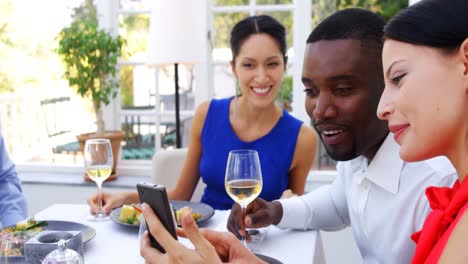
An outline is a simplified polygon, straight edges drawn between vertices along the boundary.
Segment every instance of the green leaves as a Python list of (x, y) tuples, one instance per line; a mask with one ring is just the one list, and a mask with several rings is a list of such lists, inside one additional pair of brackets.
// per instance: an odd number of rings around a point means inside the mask
[(40, 221), (24, 229), (25, 231), (33, 229), (39, 227), (47, 226), (48, 224), (48, 222), (44, 221)]
[[(108, 105), (112, 99), (116, 97), (119, 86), (119, 84), (116, 80), (116, 69), (121, 52), (122, 42), (121, 38), (112, 36), (109, 32), (99, 28), (96, 17), (95, 7), (90, 2), (85, 2), (84, 6), (75, 9), (74, 20), (69, 27), (63, 28), (58, 35), (59, 46), (57, 50), (65, 66), (65, 76), (69, 82), (69, 85), (74, 88), (80, 96), (89, 98), (94, 102), (95, 112), (100, 113), (101, 104)], [(103, 131), (103, 128), (98, 128), (99, 131)]]
[(69, 82), (70, 86), (74, 87), (81, 96), (86, 97), (91, 97), (92, 101), (97, 101), (106, 105), (117, 95), (118, 83), (112, 80), (116, 75), (116, 68), (120, 54), (122, 43), (120, 37), (114, 37), (104, 30), (98, 28), (98, 25), (94, 21), (82, 20), (76, 20), (68, 27), (63, 29), (58, 35), (59, 43), (58, 52), (66, 68), (65, 75)]
[(337, 0), (336, 3), (337, 9), (340, 10), (345, 8), (356, 7), (364, 8), (370, 10), (379, 14), (383, 16), (386, 21), (387, 21), (402, 9), (408, 6), (408, 0)]

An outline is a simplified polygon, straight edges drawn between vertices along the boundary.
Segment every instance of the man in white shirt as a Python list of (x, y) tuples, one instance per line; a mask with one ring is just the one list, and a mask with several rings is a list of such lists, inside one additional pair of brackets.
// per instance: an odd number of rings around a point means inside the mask
[(457, 173), (446, 158), (437, 158), (421, 162), (411, 163), (403, 162), (399, 156), (399, 147), (388, 130), (387, 123), (379, 120), (376, 115), (376, 110), (384, 85), (381, 59), (383, 19), (371, 12), (359, 9), (347, 9), (333, 14), (316, 27), (307, 40), (302, 79), (307, 96), (306, 101), (306, 110), (328, 153), (332, 158), (339, 161), (337, 167), (337, 177), (333, 183), (322, 187), (305, 195), (268, 203), (261, 199), (257, 199), (249, 206), (246, 218), (242, 221), (240, 206), (234, 205), (228, 223), (228, 229), (238, 237), (244, 233), (244, 224), (251, 229), (275, 224), (281, 228), (338, 230), (350, 225), (365, 263), (410, 263), (416, 245), (409, 237), (421, 228), (430, 209), (424, 193), (427, 186), (447, 186), (453, 184)]

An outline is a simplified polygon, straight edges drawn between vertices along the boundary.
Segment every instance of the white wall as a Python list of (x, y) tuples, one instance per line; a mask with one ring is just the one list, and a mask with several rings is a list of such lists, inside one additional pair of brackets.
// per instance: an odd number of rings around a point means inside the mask
[[(86, 203), (86, 201), (89, 196), (97, 191), (97, 187), (86, 186), (62, 185), (31, 184), (26, 183), (22, 183), (23, 192), (25, 194), (28, 206), (28, 215), (31, 216), (55, 203), (62, 203), (81, 204)], [(124, 188), (106, 188), (104, 183), (103, 190), (107, 192), (121, 192), (131, 190)]]

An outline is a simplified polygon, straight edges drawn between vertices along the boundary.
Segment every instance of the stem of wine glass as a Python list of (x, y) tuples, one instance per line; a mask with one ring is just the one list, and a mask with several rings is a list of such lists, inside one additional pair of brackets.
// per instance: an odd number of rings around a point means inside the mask
[[(242, 215), (242, 221), (245, 221), (246, 213), (246, 207), (245, 205), (241, 205)], [(246, 236), (244, 235), (242, 236), (241, 237), (241, 241), (243, 245), (247, 247), (246, 238)], [(244, 222), (244, 233), (247, 234), (247, 230)]]
[(98, 189), (98, 198), (99, 212), (96, 214), (100, 215), (104, 215), (103, 210), (102, 192), (102, 182), (96, 182)]

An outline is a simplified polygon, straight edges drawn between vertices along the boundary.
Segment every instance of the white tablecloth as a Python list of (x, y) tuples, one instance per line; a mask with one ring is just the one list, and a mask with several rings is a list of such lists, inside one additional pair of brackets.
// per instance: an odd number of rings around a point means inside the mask
[[(138, 228), (131, 228), (122, 226), (111, 221), (99, 222), (94, 222), (86, 220), (89, 210), (88, 206), (83, 204), (55, 204), (38, 213), (35, 216), (37, 220), (61, 220), (77, 222), (90, 226), (96, 229), (96, 235), (92, 240), (85, 244), (84, 252), (85, 264), (91, 264), (114, 263), (145, 263), (139, 254)], [(321, 239), (318, 231), (302, 231), (282, 230), (272, 226), (267, 229), (265, 239), (256, 246), (260, 254), (266, 255), (277, 259), (285, 263), (312, 263), (319, 264), (324, 263), (324, 258)], [(202, 226), (218, 230), (226, 230), (226, 221), (229, 211), (216, 211), (214, 216)], [(185, 244), (190, 244), (186, 239), (180, 239)]]

